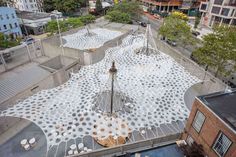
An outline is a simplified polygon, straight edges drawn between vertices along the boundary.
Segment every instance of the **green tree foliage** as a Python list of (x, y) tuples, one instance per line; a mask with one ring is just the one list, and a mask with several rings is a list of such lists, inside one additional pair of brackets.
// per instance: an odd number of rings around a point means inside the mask
[(43, 3), (43, 8), (45, 12), (50, 12), (54, 10), (55, 10), (54, 3), (54, 1), (52, 0), (44, 0)]
[(194, 29), (198, 29), (197, 28), (200, 22), (200, 17), (196, 16), (194, 24)]
[(20, 38), (15, 39), (11, 39), (11, 37), (7, 35), (5, 35), (2, 33), (0, 33), (0, 49), (3, 49), (13, 47), (19, 45), (21, 40), (20, 39)]
[(116, 10), (114, 11), (120, 11), (120, 12), (128, 14), (131, 18), (138, 20), (140, 17), (140, 16), (142, 13), (143, 12), (142, 9), (136, 1), (124, 1), (121, 3), (116, 4), (112, 10), (112, 11)]
[(182, 19), (180, 20), (188, 21), (188, 16), (185, 14), (179, 11), (173, 11), (170, 16), (173, 18)]
[(236, 70), (236, 27), (234, 26), (217, 26), (213, 28), (213, 33), (203, 36), (203, 46), (199, 48), (195, 51), (193, 52), (193, 56), (197, 59), (200, 64), (204, 64), (207, 65), (212, 68), (215, 69), (215, 77), (219, 74), (226, 76), (229, 75)]
[(126, 24), (131, 22), (131, 18), (129, 14), (115, 10), (113, 11), (111, 11), (107, 13), (106, 18), (110, 20), (108, 21), (122, 23), (126, 23)]
[(79, 17), (80, 21), (84, 23), (84, 24), (93, 23), (95, 21), (96, 17), (93, 15), (90, 14), (86, 15)]
[(100, 0), (96, 0), (95, 9), (96, 7), (96, 13), (100, 14), (103, 10), (102, 4)]
[[(72, 28), (76, 28), (82, 26), (86, 24), (91, 23), (95, 21), (95, 16), (89, 14), (89, 15), (82, 16), (78, 18), (69, 18), (65, 20), (61, 21), (62, 20), (59, 20), (59, 24), (61, 32), (64, 32), (70, 30)], [(50, 35), (52, 35), (56, 33), (58, 33), (58, 25), (56, 20), (51, 20), (53, 21), (48, 22), (47, 26), (46, 31), (50, 33)]]
[(194, 45), (195, 43), (194, 37), (193, 39), (191, 32), (191, 29), (186, 22), (186, 21), (180, 19), (175, 17), (170, 16), (166, 18), (165, 17), (164, 21), (159, 30), (159, 34), (173, 41), (177, 41), (183, 44), (184, 46), (189, 45)]
[(57, 10), (64, 13), (72, 13), (78, 8), (81, 6), (83, 6), (87, 3), (86, 2), (85, 0), (44, 0), (43, 5), (43, 7), (46, 12), (50, 12), (54, 10)]

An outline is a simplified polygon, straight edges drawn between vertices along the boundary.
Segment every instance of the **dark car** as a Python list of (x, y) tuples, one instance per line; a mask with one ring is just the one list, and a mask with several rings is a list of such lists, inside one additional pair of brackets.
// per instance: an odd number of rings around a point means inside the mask
[(140, 25), (143, 27), (147, 27), (147, 24), (145, 22), (141, 22)]
[(168, 39), (165, 41), (170, 45), (172, 46), (176, 46), (177, 45), (175, 41)]
[(192, 33), (195, 37), (196, 36), (200, 35), (200, 32), (196, 31), (192, 31)]

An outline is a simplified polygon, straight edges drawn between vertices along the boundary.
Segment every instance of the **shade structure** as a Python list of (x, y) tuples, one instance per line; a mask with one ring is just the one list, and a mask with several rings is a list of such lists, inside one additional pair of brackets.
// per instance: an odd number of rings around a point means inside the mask
[(116, 68), (114, 60), (110, 69), (108, 74), (109, 76), (108, 80), (104, 86), (102, 87), (95, 100), (95, 105), (93, 109), (101, 113), (110, 115), (115, 115), (116, 112), (123, 111), (128, 111), (128, 108), (126, 104), (131, 102), (129, 98), (122, 92), (121, 92), (117, 79), (117, 74), (118, 70)]
[(149, 24), (147, 24), (147, 26), (145, 36), (145, 40), (143, 41), (143, 45), (140, 49), (136, 51), (138, 55), (139, 54), (143, 54), (148, 56), (154, 54), (159, 54), (159, 52), (156, 45), (151, 29), (151, 25)]

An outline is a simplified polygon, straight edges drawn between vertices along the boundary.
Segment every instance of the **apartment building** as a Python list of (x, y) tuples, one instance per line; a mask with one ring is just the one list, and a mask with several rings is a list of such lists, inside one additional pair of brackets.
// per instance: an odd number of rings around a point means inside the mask
[(201, 2), (200, 8), (199, 9), (202, 15), (201, 18), (201, 24), (205, 25), (206, 26), (211, 27), (215, 24), (219, 24), (219, 25), (223, 24), (236, 25), (236, 0), (210, 0), (206, 2)]
[(22, 36), (22, 34), (18, 21), (15, 10), (14, 8), (4, 7), (0, 7), (0, 32), (8, 35), (13, 35), (14, 37), (18, 36)]
[(10, 5), (10, 6), (15, 8), (21, 11), (39, 12), (43, 12), (43, 8), (42, 3), (43, 5), (43, 0), (14, 0), (14, 2), (8, 5)]
[(197, 97), (194, 103), (188, 120), (182, 136), (182, 139), (186, 141), (190, 146), (194, 141), (198, 144), (202, 144), (205, 154), (209, 157), (236, 157), (236, 90), (232, 90), (234, 91), (220, 92), (211, 94)]
[(148, 7), (159, 11), (160, 12), (171, 12), (173, 10), (177, 10), (182, 6), (183, 0), (139, 0), (142, 4)]

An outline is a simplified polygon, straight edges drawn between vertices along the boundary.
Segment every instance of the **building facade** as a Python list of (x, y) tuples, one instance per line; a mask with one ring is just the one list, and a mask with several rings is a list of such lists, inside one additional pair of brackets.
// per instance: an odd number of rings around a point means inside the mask
[(186, 141), (188, 145), (191, 145), (194, 141), (198, 144), (202, 144), (205, 154), (209, 157), (236, 157), (236, 98), (236, 90), (232, 92), (221, 92), (199, 97), (196, 98), (191, 111), (190, 116), (187, 122), (186, 126), (182, 135), (182, 139)]
[(21, 28), (20, 28), (16, 14), (15, 10), (14, 8), (4, 7), (0, 7), (0, 32), (5, 34), (8, 35), (13, 35), (15, 37), (20, 36), (18, 37), (22, 36)]
[(36, 35), (37, 35), (45, 33), (45, 29), (48, 22), (51, 21), (53, 16), (55, 16), (56, 15), (52, 14), (41, 12), (34, 12), (20, 11), (16, 13), (19, 18), (19, 22), (22, 28), (23, 34), (25, 34), (27, 37), (29, 34)]
[(183, 0), (139, 0), (143, 5), (148, 7), (152, 9), (153, 11), (154, 9), (160, 12), (171, 12), (172, 10), (176, 10), (180, 9), (181, 5), (182, 7)]
[(214, 26), (214, 24), (220, 24), (218, 25), (225, 24), (232, 25), (236, 25), (236, 0), (210, 0), (206, 2), (201, 2), (200, 8), (199, 9), (202, 15), (201, 18), (201, 24), (210, 27)]
[(11, 4), (11, 6), (21, 11), (39, 12), (43, 12), (43, 7), (42, 5), (43, 1), (41, 0), (14, 0), (14, 3)]

